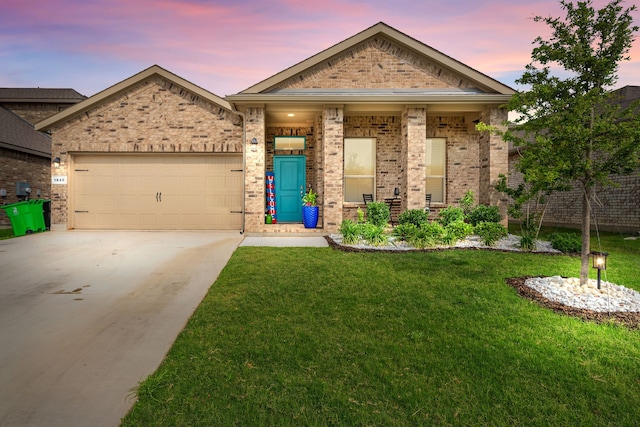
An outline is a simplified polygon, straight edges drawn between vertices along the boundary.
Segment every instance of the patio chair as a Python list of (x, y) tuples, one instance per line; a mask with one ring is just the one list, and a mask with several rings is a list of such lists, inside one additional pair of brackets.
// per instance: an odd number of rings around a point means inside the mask
[(373, 195), (371, 194), (364, 194), (363, 192), (363, 199), (365, 206), (370, 202), (373, 202)]

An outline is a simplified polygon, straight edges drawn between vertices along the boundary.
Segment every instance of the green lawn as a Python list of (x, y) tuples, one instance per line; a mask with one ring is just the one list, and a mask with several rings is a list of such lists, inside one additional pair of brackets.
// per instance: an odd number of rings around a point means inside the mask
[[(505, 278), (527, 275), (578, 275), (579, 259), (573, 257), (466, 250), (414, 253), (348, 253), (326, 248), (283, 248), (239, 247), (172, 348), (161, 368), (138, 387), (139, 401), (123, 421), (124, 426), (218, 426), (235, 425), (270, 426), (332, 425), (357, 426), (450, 425), (525, 426), (538, 425), (637, 425), (640, 415), (640, 332), (616, 325), (589, 323), (552, 312), (522, 298), (504, 282)], [(618, 235), (606, 235), (602, 247), (610, 252), (608, 280), (640, 290), (640, 241), (623, 241)]]

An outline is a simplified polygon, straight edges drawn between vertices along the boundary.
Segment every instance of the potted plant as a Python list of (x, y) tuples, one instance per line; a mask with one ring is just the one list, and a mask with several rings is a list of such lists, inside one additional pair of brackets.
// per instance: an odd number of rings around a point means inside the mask
[(302, 205), (303, 203), (302, 211), (303, 223), (306, 228), (316, 228), (318, 220), (317, 193), (312, 192), (314, 191), (310, 187), (308, 191), (302, 198)]

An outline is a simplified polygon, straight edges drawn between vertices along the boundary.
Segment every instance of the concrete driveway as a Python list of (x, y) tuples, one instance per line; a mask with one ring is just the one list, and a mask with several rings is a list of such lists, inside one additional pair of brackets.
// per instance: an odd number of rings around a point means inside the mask
[(55, 231), (0, 241), (0, 426), (117, 426), (133, 403), (132, 388), (157, 368), (177, 336), (243, 238), (239, 233), (199, 232), (105, 232)]

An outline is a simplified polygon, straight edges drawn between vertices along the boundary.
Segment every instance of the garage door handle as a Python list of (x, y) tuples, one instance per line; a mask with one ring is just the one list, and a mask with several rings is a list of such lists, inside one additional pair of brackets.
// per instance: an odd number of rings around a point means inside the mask
[(159, 194), (157, 191), (156, 196), (156, 202), (160, 201), (158, 200)]
[(156, 201), (158, 202), (162, 202), (162, 194), (161, 192), (157, 192), (156, 195)]
[(162, 202), (162, 194), (160, 191), (159, 196), (159, 202)]
[(243, 211), (230, 211), (230, 213), (243, 213)]

